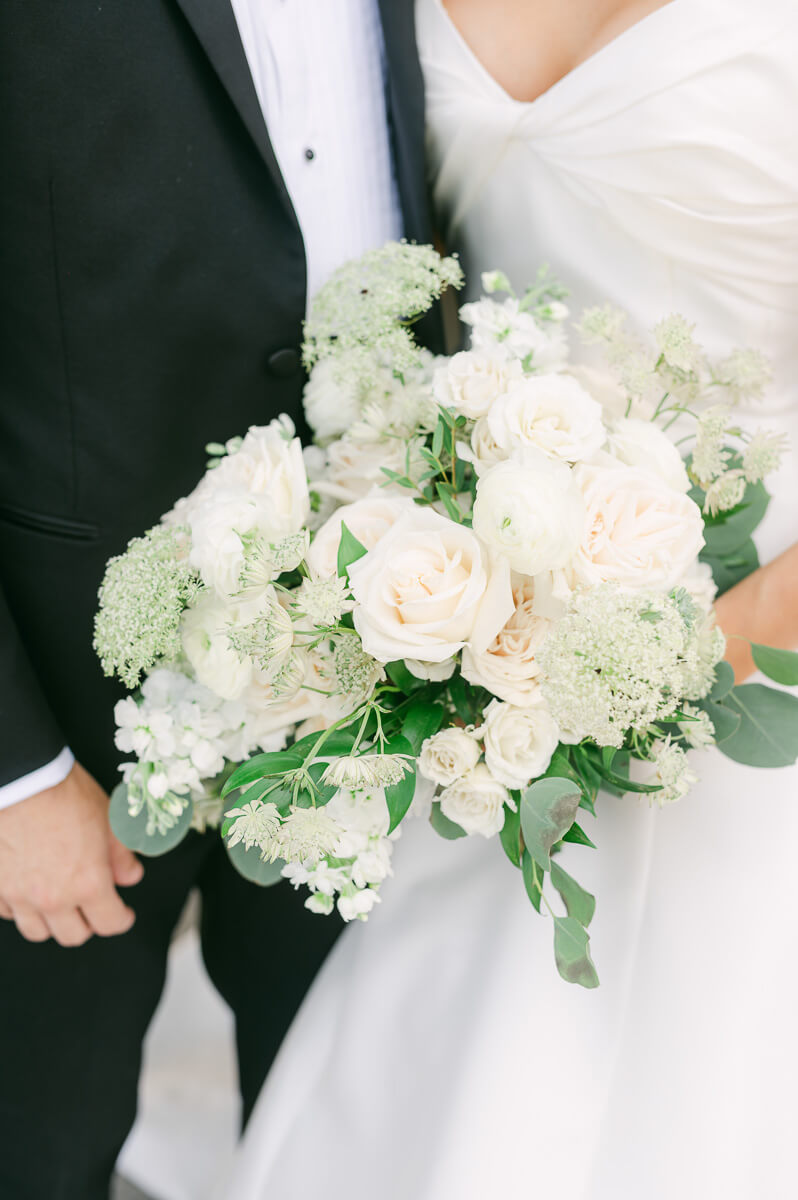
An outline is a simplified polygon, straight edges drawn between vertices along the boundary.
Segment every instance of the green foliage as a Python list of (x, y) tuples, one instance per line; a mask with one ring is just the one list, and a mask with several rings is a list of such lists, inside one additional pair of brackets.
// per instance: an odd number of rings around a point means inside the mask
[(577, 984), (588, 989), (596, 988), (600, 981), (590, 956), (588, 934), (581, 924), (573, 917), (569, 916), (564, 918), (554, 916), (554, 941), (555, 959), (559, 973), (568, 982)]
[(432, 805), (430, 819), (430, 823), (432, 827), (438, 835), (448, 840), (455, 840), (467, 836), (465, 831), (458, 825), (447, 818), (441, 810), (440, 803), (436, 801)]
[(249, 881), (260, 886), (269, 887), (282, 881), (281, 871), (285, 864), (282, 860), (278, 859), (273, 862), (265, 861), (262, 857), (260, 849), (254, 845), (246, 850), (243, 842), (239, 842), (231, 847), (225, 839), (225, 846), (230, 859), (237, 871)]
[(721, 595), (754, 572), (760, 565), (757, 549), (752, 539), (749, 538), (733, 551), (721, 556), (711, 554), (705, 550), (700, 554), (700, 559), (710, 567), (719, 595)]
[(425, 687), (425, 681), (413, 675), (402, 661), (398, 660), (387, 664), (385, 669), (390, 681), (406, 695)]
[(752, 642), (751, 649), (755, 664), (767, 676), (780, 684), (790, 686), (798, 686), (798, 653)]
[(147, 833), (147, 811), (146, 806), (135, 816), (131, 816), (128, 804), (128, 789), (126, 783), (119, 783), (111, 793), (109, 809), (109, 820), (112, 831), (117, 838), (130, 849), (140, 854), (150, 857), (158, 857), (168, 852), (180, 843), (188, 834), (193, 816), (193, 804), (188, 796), (184, 808), (173, 826), (164, 832)]
[(341, 529), (341, 537), (338, 550), (337, 561), (337, 573), (339, 577), (348, 578), (348, 570), (350, 566), (364, 556), (368, 552), (362, 544), (351, 532), (342, 520)]
[[(406, 814), (413, 800), (416, 784), (416, 771), (413, 769), (404, 775), (401, 781), (385, 788), (385, 796), (390, 819), (389, 834), (397, 827)], [(390, 754), (399, 754), (404, 755), (413, 753), (410, 743), (404, 736), (398, 736), (389, 740), (385, 746), (385, 753)]]
[(756, 767), (773, 768), (792, 765), (798, 757), (798, 698), (781, 691), (758, 684), (747, 684), (733, 689), (723, 701), (723, 706), (740, 717), (740, 727), (719, 745), (720, 750), (735, 761)]
[(717, 665), (715, 671), (715, 681), (708, 695), (707, 699), (711, 701), (720, 701), (729, 693), (734, 685), (734, 671), (730, 664), (723, 659)]
[(581, 790), (571, 779), (555, 777), (541, 779), (531, 785), (522, 796), (520, 811), (520, 820), (525, 846), (539, 867), (547, 871), (551, 866), (550, 853), (553, 846), (564, 837), (573, 824), (579, 805)]
[(520, 867), (521, 863), (520, 812), (517, 807), (515, 811), (505, 804), (505, 819), (499, 837), (506, 854), (515, 867)]
[(562, 837), (563, 842), (573, 843), (587, 846), (594, 849), (596, 848), (594, 844), (578, 823), (575, 822), (567, 832)]
[(556, 860), (552, 860), (551, 873), (552, 884), (559, 893), (565, 905), (568, 915), (574, 918), (584, 927), (589, 926), (595, 912), (595, 898), (578, 884), (559, 864)]
[(410, 752), (417, 756), (420, 752), (423, 742), (439, 730), (445, 714), (445, 710), (442, 704), (434, 703), (420, 699), (412, 704), (405, 715), (402, 725), (402, 735), (410, 745)]
[(540, 913), (543, 896), (542, 890), (544, 873), (532, 857), (528, 850), (524, 849), (521, 858), (521, 866), (522, 876), (528, 897), (538, 913)]
[(234, 790), (244, 787), (259, 780), (280, 776), (301, 766), (305, 757), (295, 749), (273, 752), (257, 755), (243, 763), (231, 774), (222, 791), (222, 796), (226, 797)]

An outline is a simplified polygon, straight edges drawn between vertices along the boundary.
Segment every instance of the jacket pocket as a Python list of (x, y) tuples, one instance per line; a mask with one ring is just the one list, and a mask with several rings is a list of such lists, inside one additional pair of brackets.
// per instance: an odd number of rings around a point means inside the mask
[(97, 540), (100, 533), (99, 527), (93, 524), (57, 515), (36, 512), (13, 505), (0, 504), (0, 521), (27, 530), (68, 540), (87, 541)]

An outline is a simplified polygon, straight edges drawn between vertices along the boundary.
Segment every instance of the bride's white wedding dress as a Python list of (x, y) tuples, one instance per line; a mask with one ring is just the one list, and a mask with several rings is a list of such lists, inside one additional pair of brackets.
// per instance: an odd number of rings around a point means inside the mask
[[(798, 1121), (798, 768), (756, 773), (712, 753), (698, 759), (704, 780), (685, 801), (659, 812), (628, 798), (603, 797), (590, 832), (599, 851), (568, 845), (563, 862), (598, 898), (591, 944), (603, 985), (591, 993), (564, 984), (553, 967), (551, 924), (531, 911), (518, 876), (496, 845), (476, 838), (444, 843), (423, 822), (411, 827), (396, 848), (395, 873), (369, 923), (349, 929), (306, 1000), (265, 1088), (227, 1192), (231, 1200), (487, 1200), (492, 1197), (555, 1196), (562, 1200), (786, 1200), (798, 1191), (793, 1145)], [(523, 287), (544, 260), (572, 287), (573, 308), (610, 298), (646, 326), (673, 309), (696, 322), (707, 350), (720, 354), (737, 342), (762, 347), (772, 357), (779, 385), (747, 421), (786, 430), (798, 447), (798, 16), (795, 0), (675, 0), (623, 34), (533, 103), (517, 103), (487, 74), (436, 0), (419, 0), (417, 33), (427, 82), (430, 161), (436, 197), (451, 243), (460, 246), (473, 286), (481, 269), (500, 265)], [(758, 542), (765, 561), (798, 539), (798, 472), (794, 449), (773, 485), (775, 498)]]

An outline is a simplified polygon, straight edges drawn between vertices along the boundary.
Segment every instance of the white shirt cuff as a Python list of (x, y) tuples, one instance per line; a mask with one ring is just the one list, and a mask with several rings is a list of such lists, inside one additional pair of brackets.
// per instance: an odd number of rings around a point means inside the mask
[(66, 746), (57, 757), (49, 763), (10, 783), (0, 787), (0, 809), (13, 805), (42, 791), (54, 787), (63, 781), (71, 771), (75, 761), (71, 751)]

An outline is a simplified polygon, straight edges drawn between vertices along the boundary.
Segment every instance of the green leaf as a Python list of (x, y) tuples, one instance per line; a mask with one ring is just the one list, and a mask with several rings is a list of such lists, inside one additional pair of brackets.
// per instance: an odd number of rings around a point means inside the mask
[(430, 824), (437, 834), (448, 840), (453, 840), (467, 836), (466, 832), (458, 825), (447, 818), (441, 810), (440, 803), (436, 801), (432, 805), (430, 820)]
[(543, 877), (543, 872), (530, 855), (528, 850), (524, 849), (521, 859), (521, 866), (522, 876), (528, 897), (539, 914), (541, 910)]
[(443, 705), (420, 700), (411, 705), (403, 722), (401, 731), (403, 736), (409, 744), (411, 752), (417, 756), (420, 752), (423, 742), (439, 730), (445, 714)]
[(299, 805), (305, 807), (314, 804), (319, 807), (326, 805), (338, 791), (337, 787), (328, 783), (322, 783), (321, 778), (327, 768), (327, 764), (323, 762), (313, 762), (308, 769), (308, 773), (316, 786), (316, 791), (311, 795), (310, 791), (304, 789), (299, 792)]
[(471, 724), (473, 716), (468, 685), (461, 674), (457, 673), (449, 680), (448, 690), (457, 715), (466, 725)]
[[(332, 732), (322, 745), (319, 753), (327, 757), (337, 756), (347, 754), (353, 747), (355, 740), (355, 732), (347, 732), (345, 728)], [(317, 743), (321, 735), (319, 731), (305, 736), (294, 743), (287, 752), (296, 755), (301, 763)]]
[(249, 881), (260, 886), (267, 887), (281, 882), (281, 871), (285, 864), (283, 860), (278, 859), (273, 862), (264, 861), (258, 847), (253, 845), (246, 850), (242, 841), (231, 847), (225, 841), (225, 846), (230, 859), (238, 872)]
[(703, 550), (699, 556), (701, 561), (709, 565), (720, 596), (754, 572), (760, 566), (757, 548), (750, 537), (727, 556), (714, 556)]
[(714, 519), (705, 515), (705, 547), (704, 552), (708, 557), (721, 558), (739, 551), (762, 521), (770, 501), (770, 497), (763, 483), (748, 485), (742, 503), (728, 513), (719, 513)]
[(281, 775), (302, 765), (305, 756), (293, 750), (279, 751), (257, 755), (243, 763), (231, 774), (222, 791), (224, 798), (237, 788), (241, 788), (258, 780)]
[(550, 852), (553, 845), (560, 840), (573, 824), (581, 794), (580, 788), (570, 779), (555, 777), (540, 779), (528, 788), (523, 795), (521, 803), (520, 821), (525, 844), (537, 864), (545, 870), (550, 868)]
[(589, 938), (587, 932), (574, 917), (554, 917), (554, 943), (555, 959), (559, 973), (566, 981), (590, 989), (599, 986), (599, 979), (589, 953)]
[(521, 861), (520, 828), (520, 810), (513, 811), (509, 806), (505, 804), (505, 820), (499, 835), (501, 843), (508, 857), (515, 867), (520, 867)]
[[(411, 762), (411, 770), (405, 774), (401, 781), (385, 788), (386, 801), (390, 818), (389, 833), (394, 830), (405, 816), (412, 802), (416, 785), (416, 772)], [(413, 754), (412, 748), (406, 738), (402, 736), (396, 736), (388, 741), (385, 746), (385, 754)]]
[(338, 550), (337, 561), (337, 573), (339, 577), (348, 578), (348, 568), (368, 552), (362, 544), (351, 532), (342, 520), (341, 527), (341, 537)]
[(425, 681), (418, 678), (411, 673), (402, 661), (398, 660), (387, 664), (385, 670), (392, 683), (407, 695), (425, 686)]
[(583, 845), (596, 849), (595, 845), (584, 831), (579, 824), (574, 823), (568, 831), (563, 836), (561, 840), (565, 842)]
[(456, 501), (453, 497), (451, 485), (436, 483), (436, 491), (445, 508), (450, 519), (458, 524), (462, 524), (462, 514)]
[(759, 669), (770, 678), (783, 685), (792, 686), (798, 686), (798, 653), (752, 642), (751, 648), (754, 661)]
[(721, 703), (716, 703), (710, 700), (705, 700), (700, 703), (700, 707), (706, 712), (712, 721), (715, 732), (715, 740), (717, 745), (729, 738), (740, 728), (741, 718), (739, 714), (727, 708)]
[(784, 692), (758, 684), (747, 684), (733, 689), (723, 701), (723, 706), (740, 716), (740, 728), (718, 746), (720, 750), (735, 761), (756, 767), (771, 768), (792, 765), (798, 757), (798, 698)]
[(434, 431), (432, 443), (432, 453), (435, 458), (439, 459), (442, 451), (444, 435), (447, 427), (444, 421), (439, 418), (438, 422)]
[(715, 669), (715, 680), (711, 689), (706, 698), (711, 701), (720, 701), (729, 693), (734, 685), (734, 671), (730, 664), (723, 659), (717, 665)]
[(551, 874), (552, 884), (559, 893), (565, 905), (569, 917), (573, 917), (585, 928), (589, 926), (595, 912), (595, 898), (578, 884), (556, 861), (552, 859)]
[(158, 857), (168, 852), (180, 843), (188, 834), (194, 811), (193, 802), (186, 796), (186, 805), (173, 827), (164, 834), (159, 833), (147, 834), (146, 830), (147, 818), (146, 805), (136, 817), (131, 816), (128, 807), (128, 789), (126, 784), (120, 783), (112, 790), (109, 808), (109, 820), (112, 832), (128, 848), (140, 854), (150, 857)]

